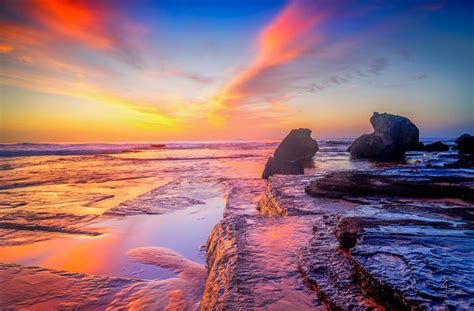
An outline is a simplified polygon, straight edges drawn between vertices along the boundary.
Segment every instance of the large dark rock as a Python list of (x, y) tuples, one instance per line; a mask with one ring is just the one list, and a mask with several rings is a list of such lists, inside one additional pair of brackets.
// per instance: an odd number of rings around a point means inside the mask
[(299, 129), (293, 129), (283, 140), (274, 152), (274, 157), (270, 157), (266, 163), (262, 178), (266, 179), (274, 174), (295, 175), (304, 173), (303, 161), (310, 161), (319, 148), (317, 142), (311, 138), (311, 130), (301, 128)]
[(317, 142), (311, 138), (311, 130), (307, 129), (299, 128), (301, 129), (294, 129), (285, 137), (276, 150), (274, 154), (277, 158), (289, 160), (310, 161), (315, 154), (319, 149)]
[(442, 141), (438, 141), (431, 144), (427, 144), (425, 147), (425, 150), (429, 152), (438, 151), (447, 151), (449, 150), (449, 146), (448, 145), (441, 142)]
[(406, 151), (413, 150), (417, 150), (420, 148), (419, 137), (419, 130), (409, 119), (401, 116), (384, 113), (380, 114), (375, 111), (370, 120), (375, 132), (371, 134), (365, 134), (356, 139), (349, 148), (352, 158), (371, 158), (386, 159), (401, 158)]
[(291, 175), (295, 175), (304, 174), (304, 167), (302, 161), (294, 161), (283, 159), (276, 157), (270, 157), (265, 165), (264, 172), (263, 170), (262, 177), (264, 179), (268, 179), (271, 175), (276, 174)]
[(468, 154), (474, 154), (474, 136), (473, 136), (469, 134), (463, 134), (455, 140), (456, 145), (453, 149), (459, 150), (459, 153)]

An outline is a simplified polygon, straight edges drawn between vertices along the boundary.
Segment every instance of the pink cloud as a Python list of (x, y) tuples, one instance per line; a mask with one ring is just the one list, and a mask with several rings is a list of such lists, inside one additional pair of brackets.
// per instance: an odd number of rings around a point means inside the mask
[(258, 52), (254, 61), (248, 67), (241, 71), (229, 81), (224, 86), (219, 93), (214, 96), (215, 111), (210, 116), (219, 118), (225, 114), (225, 110), (232, 109), (232, 106), (237, 106), (245, 104), (244, 100), (250, 96), (262, 93), (262, 89), (269, 89), (280, 82), (271, 81), (272, 71), (277, 69), (282, 66), (289, 63), (311, 51), (313, 47), (322, 41), (322, 36), (315, 35), (311, 30), (323, 21), (325, 17), (324, 11), (318, 9), (317, 5), (310, 5), (306, 2), (296, 1), (292, 1), (265, 27), (262, 30), (258, 38)]

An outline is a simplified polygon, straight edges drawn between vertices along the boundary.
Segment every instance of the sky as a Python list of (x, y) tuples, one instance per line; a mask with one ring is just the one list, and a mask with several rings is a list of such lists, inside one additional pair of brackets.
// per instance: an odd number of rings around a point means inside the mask
[(411, 119), (419, 128), (422, 137), (456, 137), (465, 132), (474, 132), (473, 74), (474, 70), (474, 1), (388, 1), (380, 0), (358, 1), (265, 1), (134, 1), (0, 0), (0, 142), (65, 142), (272, 139), (280, 139), (292, 128), (306, 127), (312, 129), (314, 138), (348, 138), (372, 131), (369, 120), (374, 111), (403, 115)]

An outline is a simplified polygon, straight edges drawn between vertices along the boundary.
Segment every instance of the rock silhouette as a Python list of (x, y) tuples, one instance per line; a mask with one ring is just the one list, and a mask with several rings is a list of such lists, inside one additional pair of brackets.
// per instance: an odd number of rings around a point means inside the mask
[(358, 158), (391, 159), (401, 158), (406, 151), (413, 150), (417, 150), (420, 148), (419, 135), (419, 130), (408, 118), (391, 114), (374, 112), (370, 120), (375, 132), (369, 134), (365, 134), (356, 139), (349, 148), (352, 158)]
[(294, 129), (285, 137), (276, 150), (274, 156), (280, 159), (292, 160), (307, 161), (311, 160), (312, 158), (319, 149), (317, 142), (311, 138), (311, 130), (307, 129), (299, 128), (301, 129)]
[(268, 179), (271, 175), (276, 174), (295, 175), (304, 173), (303, 161), (310, 161), (319, 148), (317, 142), (311, 138), (311, 130), (302, 128), (298, 129), (293, 129), (283, 140), (274, 152), (274, 156), (269, 158), (265, 166), (262, 176), (263, 179)]
[(431, 144), (427, 144), (424, 149), (429, 152), (438, 151), (447, 151), (449, 150), (449, 146), (445, 144), (440, 141), (438, 141)]
[(469, 134), (463, 134), (455, 140), (456, 145), (453, 149), (459, 150), (459, 153), (466, 154), (474, 154), (474, 136), (473, 136)]

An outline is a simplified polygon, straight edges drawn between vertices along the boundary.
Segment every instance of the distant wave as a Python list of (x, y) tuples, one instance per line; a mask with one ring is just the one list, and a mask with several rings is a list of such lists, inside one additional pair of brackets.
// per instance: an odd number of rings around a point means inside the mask
[(245, 154), (244, 155), (240, 155), (218, 156), (214, 156), (192, 157), (173, 157), (151, 158), (120, 158), (123, 160), (144, 161), (180, 161), (201, 160), (209, 160), (230, 159), (251, 158), (258, 158), (263, 156), (259, 154)]
[(272, 148), (276, 147), (277, 143), (257, 142), (240, 142), (182, 142), (156, 143), (124, 143), (76, 144), (23, 143), (13, 144), (0, 144), (0, 157), (37, 156), (46, 156), (89, 155), (110, 154), (129, 153), (152, 150), (159, 152), (160, 150), (205, 149), (211, 149), (216, 150), (225, 149), (246, 150)]
[(85, 155), (108, 154), (115, 154), (123, 152), (127, 150), (134, 150), (142, 148), (146, 148), (150, 146), (149, 144), (144, 145), (144, 144), (139, 145), (135, 144), (46, 144), (24, 143), (18, 144), (0, 144), (0, 157), (32, 156), (64, 155)]
[[(205, 141), (195, 141), (187, 142), (173, 141), (175, 142), (158, 143), (154, 142), (146, 143), (103, 143), (81, 144), (68, 144), (34, 143), (0, 144), (0, 157), (39, 156), (54, 156), (83, 155), (117, 154), (122, 153), (131, 153), (145, 151), (175, 150), (192, 149), (233, 150), (256, 150), (269, 149), (273, 150), (278, 146), (278, 142), (270, 141), (221, 141), (217, 142)], [(347, 147), (352, 143), (353, 139), (339, 139), (337, 140), (318, 140), (320, 147), (320, 152), (329, 152), (346, 151)], [(439, 139), (430, 138), (421, 140), (425, 143), (441, 140), (449, 144), (455, 143), (451, 140)], [(182, 160), (179, 158), (158, 158), (158, 160)], [(213, 159), (204, 157), (205, 158), (191, 158), (194, 159)]]

